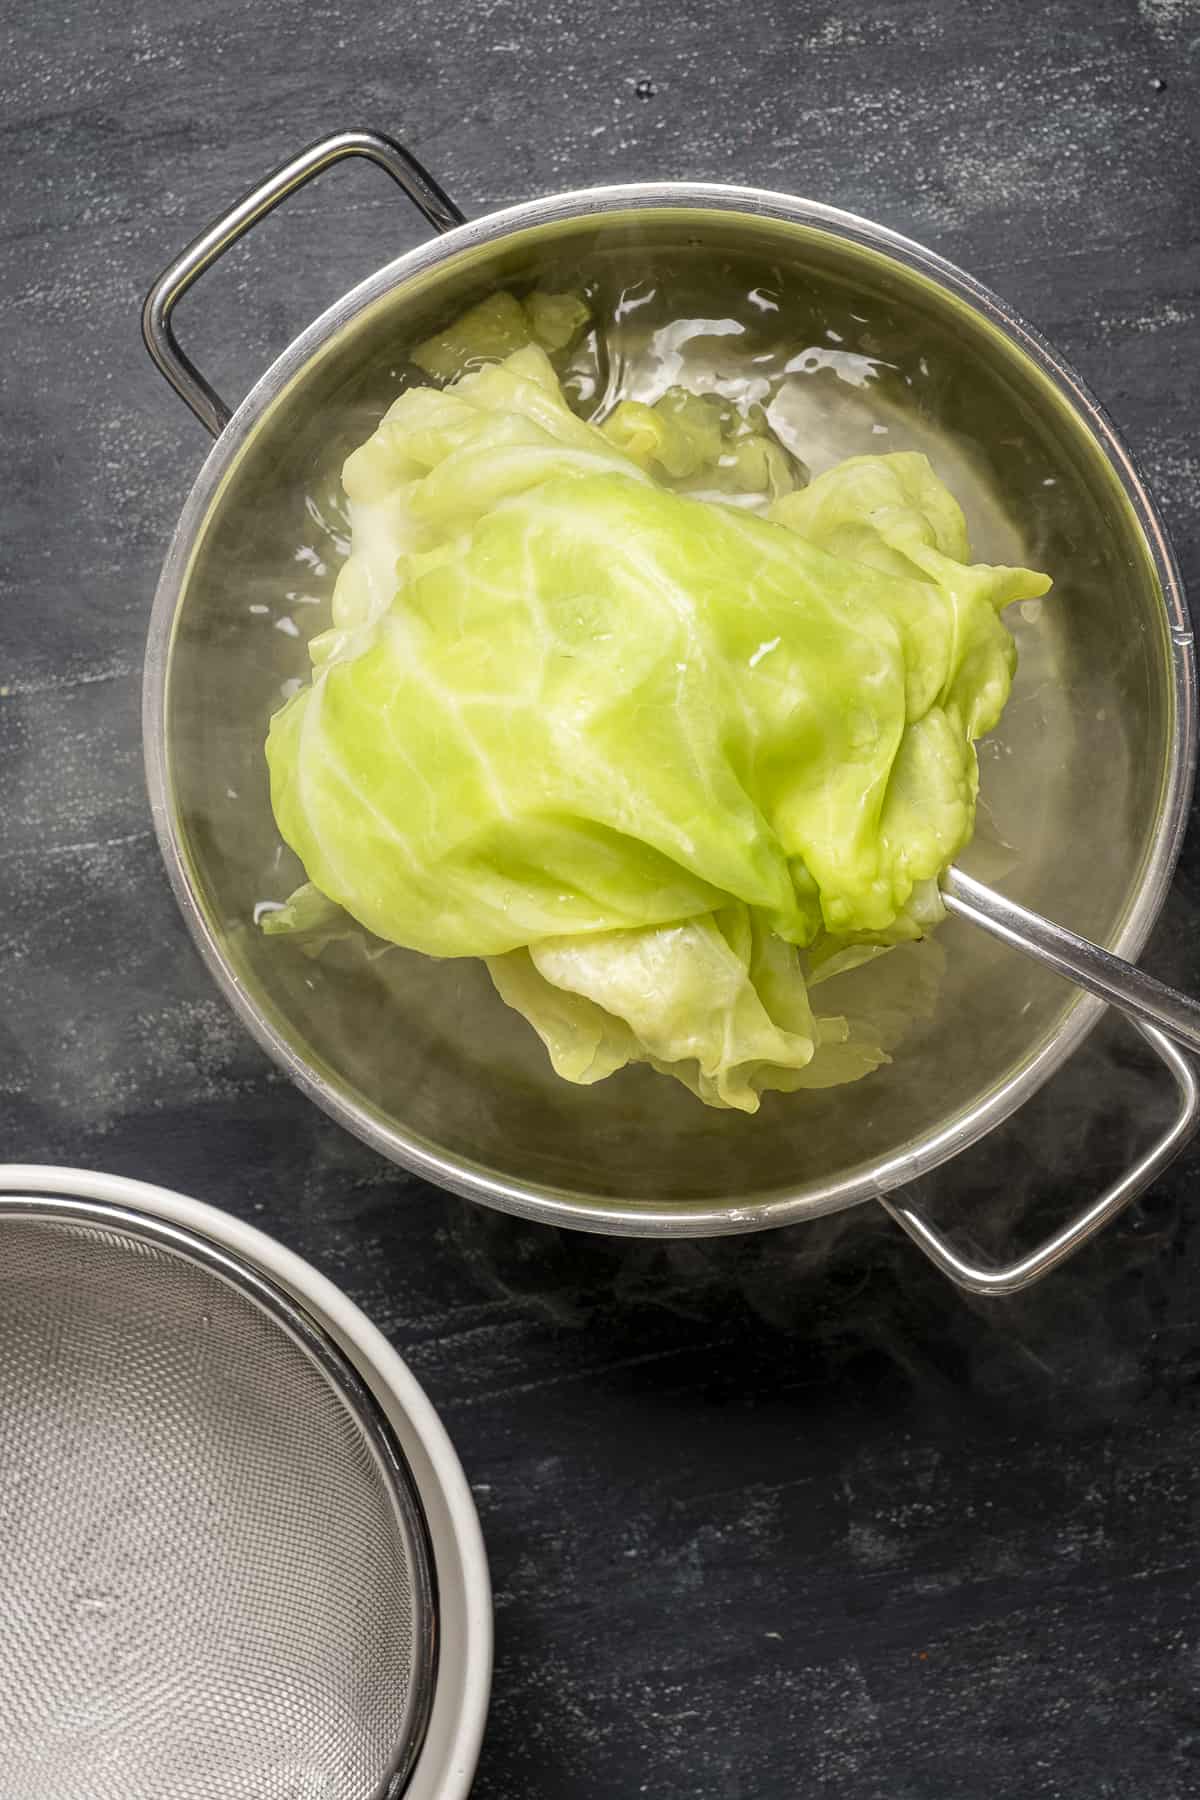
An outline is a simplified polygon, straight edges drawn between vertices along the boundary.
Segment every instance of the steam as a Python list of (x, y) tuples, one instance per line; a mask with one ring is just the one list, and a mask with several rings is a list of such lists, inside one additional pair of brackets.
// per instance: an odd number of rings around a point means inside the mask
[[(1194, 1152), (1167, 1178), (1043, 1283), (1017, 1296), (983, 1299), (957, 1291), (878, 1207), (866, 1205), (778, 1230), (731, 1238), (646, 1240), (601, 1238), (520, 1220), (450, 1200), (452, 1241), (481, 1289), (558, 1329), (632, 1343), (680, 1333), (700, 1349), (715, 1334), (729, 1341), (733, 1367), (751, 1349), (794, 1375), (798, 1356), (816, 1379), (864, 1399), (904, 1396), (921, 1411), (970, 1390), (973, 1404), (1001, 1413), (1106, 1417), (1116, 1397), (1135, 1400), (1146, 1381), (1147, 1356), (1175, 1319), (1171, 1274), (1188, 1221), (1182, 1201)], [(909, 1191), (909, 1198), (960, 1246), (986, 1262), (1010, 1262), (1083, 1208), (1167, 1125), (1174, 1095), (1168, 1075), (1123, 1023), (1105, 1021), (1060, 1072), (1010, 1120)], [(1191, 910), (1179, 896), (1169, 909), (1167, 939)], [(1157, 972), (1174, 973), (1159, 957)]]

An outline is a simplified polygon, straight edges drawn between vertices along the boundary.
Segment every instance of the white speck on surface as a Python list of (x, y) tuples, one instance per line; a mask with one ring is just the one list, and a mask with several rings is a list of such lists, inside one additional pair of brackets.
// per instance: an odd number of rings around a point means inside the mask
[(1168, 300), (1137, 313), (1129, 322), (1134, 331), (1155, 332), (1174, 325), (1190, 324), (1195, 317), (1195, 313)]
[(1138, 0), (1138, 14), (1162, 37), (1173, 37), (1187, 22), (1200, 22), (1200, 8), (1196, 4), (1196, 0)]
[(750, 668), (757, 667), (762, 660), (779, 646), (781, 638), (777, 636), (772, 639), (761, 642), (748, 659)]
[(864, 39), (863, 27), (859, 22), (834, 13), (825, 18), (820, 25), (799, 40), (798, 49), (812, 53), (827, 50), (862, 46)]

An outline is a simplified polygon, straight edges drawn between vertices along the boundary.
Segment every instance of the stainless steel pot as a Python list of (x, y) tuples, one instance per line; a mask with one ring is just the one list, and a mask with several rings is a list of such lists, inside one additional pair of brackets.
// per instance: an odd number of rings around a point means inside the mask
[[(935, 1016), (891, 1066), (852, 1088), (769, 1100), (756, 1119), (713, 1113), (642, 1069), (583, 1090), (556, 1081), (529, 1030), (497, 1001), (480, 966), (392, 953), (374, 963), (311, 961), (252, 927), (269, 851), (276, 850), (261, 745), (281, 680), (305, 667), (295, 628), (271, 631), (271, 576), (294, 554), (305, 489), (328, 477), (392, 394), (406, 347), (494, 285), (588, 276), (611, 284), (667, 278), (681, 294), (764, 278), (858, 320), (865, 342), (904, 342), (911, 367), (936, 375), (888, 425), (890, 445), (931, 444), (955, 464), (981, 555), (1031, 561), (1056, 573), (1054, 599), (1016, 619), (1022, 667), (1004, 723), (983, 755), (984, 818), (964, 867), (1001, 878), (1007, 894), (1135, 960), (1157, 916), (1178, 856), (1195, 762), (1196, 681), (1189, 623), (1163, 524), (1116, 433), (1077, 376), (1038, 335), (988, 290), (931, 252), (875, 224), (812, 202), (751, 189), (702, 184), (634, 185), (558, 194), (468, 222), (399, 144), (361, 130), (337, 135), (305, 151), (213, 224), (156, 282), (145, 307), (145, 340), (160, 368), (216, 439), (187, 502), (164, 565), (151, 620), (144, 689), (145, 755), (155, 823), (173, 887), (204, 958), (245, 1025), (313, 1100), (394, 1161), (475, 1200), (545, 1221), (609, 1233), (704, 1235), (779, 1226), (875, 1198), (913, 1229), (899, 1191), (1003, 1121), (1075, 1051), (1102, 1007), (950, 919), (941, 935), (948, 961)], [(286, 349), (232, 414), (176, 344), (171, 310), (196, 277), (272, 206), (345, 156), (366, 156), (387, 169), (441, 235), (355, 287)], [(1003, 1270), (973, 1265), (926, 1225), (919, 1240), (956, 1281), (981, 1291), (1010, 1291), (1037, 1279), (1149, 1183), (1197, 1125), (1200, 1091), (1189, 1065), (1156, 1031), (1146, 1030), (1177, 1084), (1179, 1105), (1172, 1127), (1050, 1243)], [(269, 873), (281, 892), (298, 873), (279, 851)], [(267, 585), (249, 605), (253, 569)]]

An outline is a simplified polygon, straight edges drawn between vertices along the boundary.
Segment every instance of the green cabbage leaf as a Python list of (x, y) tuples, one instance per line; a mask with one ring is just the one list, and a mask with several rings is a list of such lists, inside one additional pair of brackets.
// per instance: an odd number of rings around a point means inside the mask
[(500, 360), (533, 343), (552, 353), (569, 348), (578, 338), (591, 318), (587, 304), (578, 294), (535, 291), (523, 301), (503, 290), (487, 296), (455, 320), (449, 327), (419, 343), (411, 358), (424, 373), (440, 381), (452, 381), (479, 364)]
[[(587, 1084), (637, 1061), (674, 1075), (708, 1104), (755, 1111), (761, 1094), (856, 1080), (886, 1061), (896, 1033), (871, 1024), (868, 996), (891, 946), (924, 937), (941, 916), (937, 877), (971, 836), (978, 779), (973, 741), (996, 724), (1009, 690), (1015, 652), (999, 610), (1050, 585), (1032, 571), (971, 564), (963, 515), (924, 457), (913, 454), (852, 458), (800, 489), (798, 469), (758, 421), (734, 420), (693, 395), (589, 424), (570, 411), (545, 348), (528, 341), (443, 386), (407, 389), (344, 467), (353, 549), (337, 580), (331, 626), (311, 643), (312, 678), (272, 719), (266, 748), (275, 820), (309, 877), (301, 900), (266, 918), (270, 931), (329, 931), (320, 896), (381, 939), (439, 957), (484, 956), (501, 997), (534, 1025), (562, 1077)], [(672, 487), (716, 466), (746, 443), (769, 516)], [(857, 1000), (813, 1008), (852, 981)]]
[(652, 405), (632, 400), (620, 401), (600, 426), (605, 436), (640, 466), (678, 490), (719, 496), (724, 493), (762, 495), (773, 501), (799, 487), (805, 472), (769, 431), (763, 407), (755, 405), (744, 414), (716, 393), (699, 395), (673, 385)]

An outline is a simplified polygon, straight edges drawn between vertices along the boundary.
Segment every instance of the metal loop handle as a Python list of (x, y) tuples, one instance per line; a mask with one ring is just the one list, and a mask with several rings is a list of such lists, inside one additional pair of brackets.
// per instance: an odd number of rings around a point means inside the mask
[(881, 1204), (938, 1268), (961, 1288), (980, 1295), (1009, 1295), (1031, 1286), (1070, 1256), (1148, 1187), (1177, 1154), (1200, 1123), (1200, 1085), (1195, 1068), (1160, 1030), (1135, 1017), (1131, 1020), (1167, 1066), (1175, 1080), (1180, 1108), (1170, 1127), (1133, 1166), (1066, 1227), (1034, 1251), (1007, 1266), (989, 1268), (970, 1262), (939, 1232), (896, 1195), (880, 1195)]
[(158, 368), (213, 436), (219, 436), (233, 413), (180, 348), (172, 326), (172, 310), (198, 277), (244, 234), (291, 194), (338, 161), (351, 156), (363, 156), (386, 170), (439, 233), (464, 223), (464, 215), (405, 147), (382, 133), (364, 129), (343, 131), (316, 142), (285, 163), (229, 210), (221, 215), (174, 260), (153, 285), (143, 306), (142, 327), (146, 347)]

